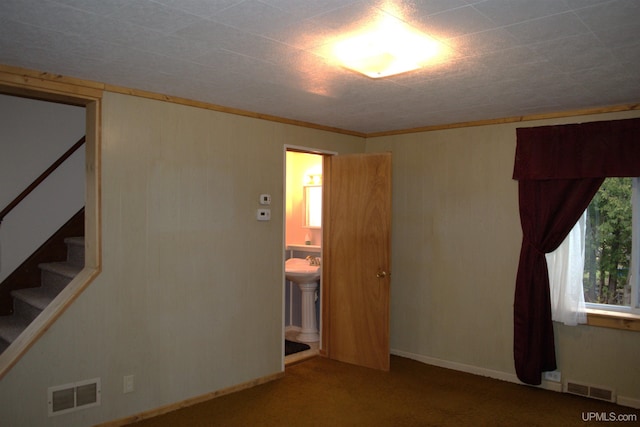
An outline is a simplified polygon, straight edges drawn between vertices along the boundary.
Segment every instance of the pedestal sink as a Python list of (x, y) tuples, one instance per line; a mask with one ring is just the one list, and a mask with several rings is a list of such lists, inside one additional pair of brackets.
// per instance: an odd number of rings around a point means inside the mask
[(310, 265), (310, 261), (299, 258), (291, 258), (285, 261), (285, 277), (298, 285), (302, 293), (302, 304), (301, 308), (302, 314), (302, 329), (296, 340), (302, 342), (315, 342), (319, 341), (319, 334), (317, 326), (315, 304), (315, 293), (318, 287), (318, 283), (320, 276), (320, 265)]

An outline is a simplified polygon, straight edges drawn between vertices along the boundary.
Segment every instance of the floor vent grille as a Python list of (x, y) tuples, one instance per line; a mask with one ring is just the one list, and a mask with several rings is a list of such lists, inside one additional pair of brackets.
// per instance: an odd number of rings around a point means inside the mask
[(615, 394), (613, 390), (607, 389), (602, 387), (598, 387), (590, 385), (578, 383), (572, 381), (568, 381), (565, 388), (565, 392), (578, 395), (585, 397), (608, 401), (611, 402), (615, 402)]
[(48, 412), (49, 416), (58, 415), (86, 408), (100, 405), (101, 388), (100, 385), (100, 378), (92, 379), (48, 388)]

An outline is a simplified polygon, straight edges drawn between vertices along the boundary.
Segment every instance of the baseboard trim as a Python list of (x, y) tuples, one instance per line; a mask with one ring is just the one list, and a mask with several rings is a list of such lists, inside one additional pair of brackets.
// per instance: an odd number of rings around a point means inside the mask
[[(520, 381), (515, 374), (503, 372), (445, 360), (392, 349), (391, 354), (412, 359), (427, 364), (468, 373), (492, 378), (509, 382), (530, 386)], [(616, 399), (616, 404), (631, 408), (640, 409), (640, 399), (632, 398), (618, 395)], [(563, 392), (561, 383), (542, 380), (541, 385), (537, 387), (547, 390), (558, 392)]]
[(216, 391), (191, 398), (178, 402), (170, 404), (134, 415), (116, 420), (110, 421), (93, 426), (96, 427), (121, 427), (129, 424), (158, 416), (176, 410), (187, 407), (223, 396), (229, 394), (247, 389), (279, 379), (284, 377), (285, 373), (282, 371), (233, 386)]
[[(531, 386), (520, 381), (516, 374), (504, 372), (446, 360), (392, 349), (390, 354), (401, 356), (427, 364), (472, 374), (491, 378), (514, 383)], [(542, 384), (536, 387), (557, 392), (562, 392), (562, 384), (560, 383), (542, 380)]]
[(622, 406), (629, 407), (637, 409), (640, 409), (640, 399), (636, 399), (622, 396), (618, 395), (616, 401), (616, 403)]

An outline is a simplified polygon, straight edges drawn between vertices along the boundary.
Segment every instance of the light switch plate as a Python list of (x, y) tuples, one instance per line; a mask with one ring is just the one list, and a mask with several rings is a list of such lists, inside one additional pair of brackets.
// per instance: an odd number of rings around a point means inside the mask
[(257, 210), (257, 220), (262, 221), (269, 221), (271, 212), (270, 209), (264, 208), (262, 208)]
[(127, 375), (123, 377), (123, 393), (130, 393), (134, 391), (134, 376), (132, 375)]

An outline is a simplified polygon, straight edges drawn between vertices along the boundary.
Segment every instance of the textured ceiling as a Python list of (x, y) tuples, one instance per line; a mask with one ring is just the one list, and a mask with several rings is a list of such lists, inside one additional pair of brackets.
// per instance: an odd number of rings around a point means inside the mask
[[(635, 103), (640, 102), (640, 0), (424, 0), (420, 1), (276, 0), (0, 0), (0, 63), (197, 100), (224, 106), (368, 134), (419, 127)], [(339, 67), (323, 55), (323, 46), (341, 33), (376, 20), (382, 14), (393, 15), (446, 44), (449, 57), (415, 72), (374, 80)]]

